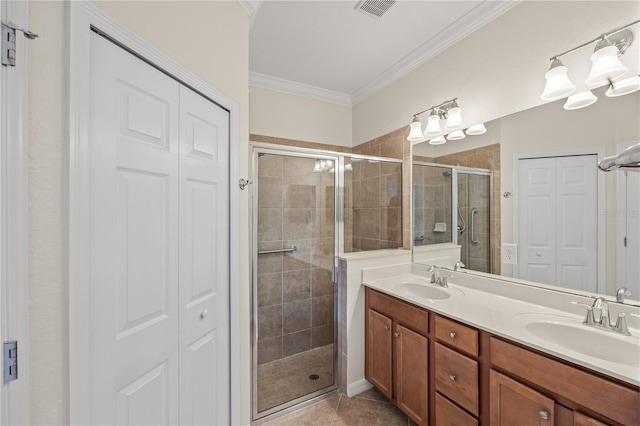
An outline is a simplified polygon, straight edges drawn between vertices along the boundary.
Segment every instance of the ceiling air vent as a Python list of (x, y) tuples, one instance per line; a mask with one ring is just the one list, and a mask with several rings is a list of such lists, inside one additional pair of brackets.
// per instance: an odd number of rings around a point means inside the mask
[(356, 5), (355, 9), (370, 16), (378, 18), (382, 17), (396, 2), (396, 0), (361, 0)]

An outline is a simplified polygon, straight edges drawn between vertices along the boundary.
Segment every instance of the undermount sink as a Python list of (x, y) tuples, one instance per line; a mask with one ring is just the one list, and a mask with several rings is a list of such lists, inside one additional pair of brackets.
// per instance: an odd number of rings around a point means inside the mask
[(525, 325), (526, 330), (533, 335), (548, 342), (569, 350), (595, 358), (636, 368), (640, 367), (640, 340), (635, 336), (629, 336), (617, 335), (611, 332), (600, 330), (583, 325), (579, 320), (561, 317), (550, 319), (545, 316), (531, 315)]
[(411, 282), (404, 281), (396, 284), (396, 288), (401, 292), (410, 296), (427, 299), (438, 300), (450, 298), (452, 290), (458, 292), (462, 295), (463, 293), (459, 290), (448, 287), (447, 288), (437, 287), (434, 285), (425, 283)]

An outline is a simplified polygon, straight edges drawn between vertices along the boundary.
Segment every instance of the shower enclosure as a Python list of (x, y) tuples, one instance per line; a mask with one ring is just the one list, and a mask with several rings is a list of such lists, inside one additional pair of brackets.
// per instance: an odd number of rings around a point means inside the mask
[(253, 143), (253, 207), (252, 316), (253, 384), (252, 389), (253, 421), (337, 389), (339, 301), (336, 268), (337, 256), (343, 253), (402, 247), (402, 160)]
[(467, 268), (483, 272), (492, 272), (491, 251), (491, 214), (492, 174), (490, 170), (423, 162), (413, 162), (413, 229), (414, 247), (433, 244), (452, 243), (460, 245), (460, 258)]

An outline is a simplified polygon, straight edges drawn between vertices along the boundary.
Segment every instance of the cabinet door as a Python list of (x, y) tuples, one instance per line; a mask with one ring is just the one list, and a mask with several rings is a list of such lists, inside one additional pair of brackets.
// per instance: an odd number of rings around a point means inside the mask
[(490, 374), (490, 413), (491, 425), (502, 425), (507, 426), (514, 425), (525, 426), (554, 425), (554, 401), (538, 392), (510, 378), (491, 369)]
[(579, 412), (574, 412), (574, 426), (605, 426), (605, 423), (603, 423), (597, 420)]
[(396, 325), (394, 332), (396, 343), (396, 395), (397, 405), (415, 421), (421, 425), (427, 425), (428, 388), (427, 384), (428, 378), (428, 342), (427, 338), (400, 325)]
[(389, 318), (373, 310), (368, 309), (367, 316), (366, 347), (366, 377), (368, 381), (378, 388), (379, 391), (388, 398), (392, 400), (392, 320)]

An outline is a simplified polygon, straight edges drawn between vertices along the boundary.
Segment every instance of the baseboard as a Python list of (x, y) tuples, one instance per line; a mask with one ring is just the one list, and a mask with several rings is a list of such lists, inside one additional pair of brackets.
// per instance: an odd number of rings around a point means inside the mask
[(347, 392), (346, 392), (348, 397), (352, 397), (361, 393), (373, 387), (373, 385), (365, 379), (362, 379), (348, 385), (347, 388)]

